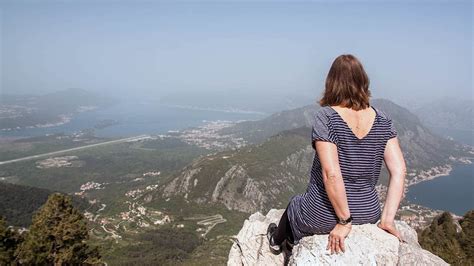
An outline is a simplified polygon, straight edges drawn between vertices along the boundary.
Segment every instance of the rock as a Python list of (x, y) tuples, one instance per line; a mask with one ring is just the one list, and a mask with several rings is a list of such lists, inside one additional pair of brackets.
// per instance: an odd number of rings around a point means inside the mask
[(449, 265), (439, 257), (421, 248), (417, 241), (417, 232), (402, 221), (396, 221), (396, 225), (406, 243), (400, 243), (396, 237), (379, 228), (375, 224), (353, 225), (350, 233), (345, 240), (346, 249), (345, 253), (333, 254), (326, 250), (328, 235), (314, 235), (303, 238), (293, 249), (293, 253), (290, 258), (285, 258), (283, 253), (279, 255), (273, 255), (269, 250), (266, 232), (268, 224), (272, 222), (277, 224), (284, 210), (271, 209), (266, 216), (258, 212), (253, 214), (244, 223), (243, 227), (235, 238), (229, 254), (228, 265), (283, 265), (286, 261), (290, 265)]

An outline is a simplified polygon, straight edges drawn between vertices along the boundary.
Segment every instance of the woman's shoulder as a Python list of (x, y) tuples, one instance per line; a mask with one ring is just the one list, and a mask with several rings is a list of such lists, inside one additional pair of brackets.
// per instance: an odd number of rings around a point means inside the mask
[[(313, 118), (317, 120), (328, 122), (331, 118), (337, 116), (338, 112), (331, 107), (331, 106), (327, 105), (326, 106), (322, 106), (318, 108), (314, 114)], [(377, 116), (382, 119), (381, 120), (390, 122), (392, 119), (391, 115), (387, 112), (380, 108), (373, 105), (370, 106), (374, 109), (375, 113), (376, 111), (376, 116)]]
[(379, 124), (383, 125), (386, 130), (387, 134), (387, 135), (389, 139), (397, 136), (398, 134), (398, 132), (396, 128), (392, 119), (392, 117), (388, 112), (383, 110), (384, 109), (377, 108), (373, 106), (379, 116), (380, 121)]
[(373, 105), (372, 104), (372, 109), (373, 107), (379, 117), (383, 120), (386, 121), (391, 121), (392, 119), (389, 113), (388, 113), (382, 109)]
[(334, 108), (333, 110), (330, 106), (322, 106), (318, 108), (318, 109), (315, 113), (314, 117), (322, 119), (328, 119), (332, 116), (333, 116), (335, 112)]
[(321, 106), (314, 114), (312, 124), (312, 144), (314, 149), (316, 149), (314, 145), (314, 140), (328, 141), (337, 144), (337, 138), (335, 134), (332, 129), (331, 122), (331, 116), (333, 115), (332, 110), (329, 106)]
[(312, 122), (313, 126), (320, 127), (326, 127), (330, 124), (335, 111), (329, 106), (321, 106), (314, 112), (312, 118)]

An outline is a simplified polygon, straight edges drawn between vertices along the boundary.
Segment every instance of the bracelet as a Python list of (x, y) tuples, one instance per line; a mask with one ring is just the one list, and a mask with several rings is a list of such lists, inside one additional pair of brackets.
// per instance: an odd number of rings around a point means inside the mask
[(349, 218), (345, 219), (342, 219), (338, 217), (338, 223), (342, 225), (345, 225), (352, 221), (352, 215), (350, 215)]
[(348, 222), (350, 223), (343, 224), (339, 224), (346, 227), (351, 227), (352, 225), (352, 223)]

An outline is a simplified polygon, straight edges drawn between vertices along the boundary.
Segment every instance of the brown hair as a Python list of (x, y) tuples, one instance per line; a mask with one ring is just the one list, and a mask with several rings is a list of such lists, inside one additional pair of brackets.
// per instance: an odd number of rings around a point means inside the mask
[(371, 93), (369, 89), (369, 79), (361, 63), (356, 57), (350, 54), (345, 54), (337, 57), (333, 63), (326, 78), (325, 89), (323, 96), (319, 101), (320, 106), (333, 105), (339, 105), (357, 110), (365, 109), (365, 108), (370, 107), (369, 100)]

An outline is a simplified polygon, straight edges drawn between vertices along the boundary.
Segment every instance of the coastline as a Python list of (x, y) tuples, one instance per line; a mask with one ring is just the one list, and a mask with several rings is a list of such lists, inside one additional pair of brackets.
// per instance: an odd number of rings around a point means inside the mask
[(411, 173), (410, 176), (414, 176), (414, 178), (407, 181), (405, 185), (403, 195), (404, 199), (409, 191), (409, 187), (418, 184), (422, 182), (429, 181), (439, 177), (446, 176), (450, 175), (453, 169), (453, 165), (460, 164), (472, 164), (474, 157), (459, 157), (457, 158), (450, 155), (449, 159), (454, 163), (447, 163), (443, 165), (437, 166), (432, 167), (426, 170), (420, 172), (419, 174)]
[(447, 176), (451, 173), (452, 169), (453, 169), (452, 164), (443, 164), (445, 165), (431, 167), (430, 169), (421, 171), (419, 174), (415, 175), (413, 179), (407, 181), (406, 188), (413, 185), (423, 182), (435, 179), (435, 178), (443, 176)]
[(73, 116), (72, 114), (62, 114), (57, 116), (59, 120), (58, 121), (50, 122), (42, 124), (37, 124), (28, 126), (24, 126), (20, 127), (20, 126), (13, 128), (1, 128), (0, 131), (4, 131), (6, 132), (22, 130), (26, 129), (43, 128), (47, 128), (60, 126), (68, 123), (72, 120)]
[[(438, 177), (447, 176), (451, 174), (456, 165), (463, 165), (472, 164), (474, 157), (461, 157), (457, 158), (450, 156), (451, 163), (445, 163), (447, 164), (432, 167), (417, 174), (412, 172), (409, 176), (414, 178), (406, 182), (403, 194), (403, 198), (405, 199), (397, 212), (398, 217), (409, 224), (412, 228), (419, 229), (423, 229), (427, 227), (435, 217), (446, 211), (452, 215), (454, 219), (459, 219), (463, 217), (451, 211), (434, 208), (419, 204), (411, 201), (406, 198), (410, 186), (426, 181), (432, 180)], [(379, 188), (385, 197), (388, 188)], [(382, 202), (381, 206), (385, 205)]]
[(48, 122), (41, 123), (33, 125), (23, 126), (19, 126), (12, 128), (1, 128), (0, 131), (5, 131), (5, 132), (21, 130), (27, 129), (44, 128), (56, 127), (70, 123), (76, 114), (86, 112), (97, 110), (100, 107), (94, 106), (80, 106), (74, 111), (69, 113), (59, 114), (57, 116), (57, 120)]
[(443, 165), (431, 167), (432, 168), (422, 171), (418, 174), (410, 175), (415, 177), (406, 183), (406, 188), (413, 185), (426, 181), (432, 180), (438, 177), (451, 175), (450, 174), (453, 168), (453, 164), (472, 164), (474, 157), (457, 157), (450, 156), (449, 158), (453, 163), (447, 163)]
[(172, 104), (161, 104), (164, 106), (175, 108), (179, 108), (183, 109), (194, 110), (211, 111), (218, 112), (233, 113), (248, 114), (267, 115), (269, 115), (265, 113), (260, 111), (250, 110), (245, 110), (237, 108), (221, 108), (203, 107), (186, 105)]

